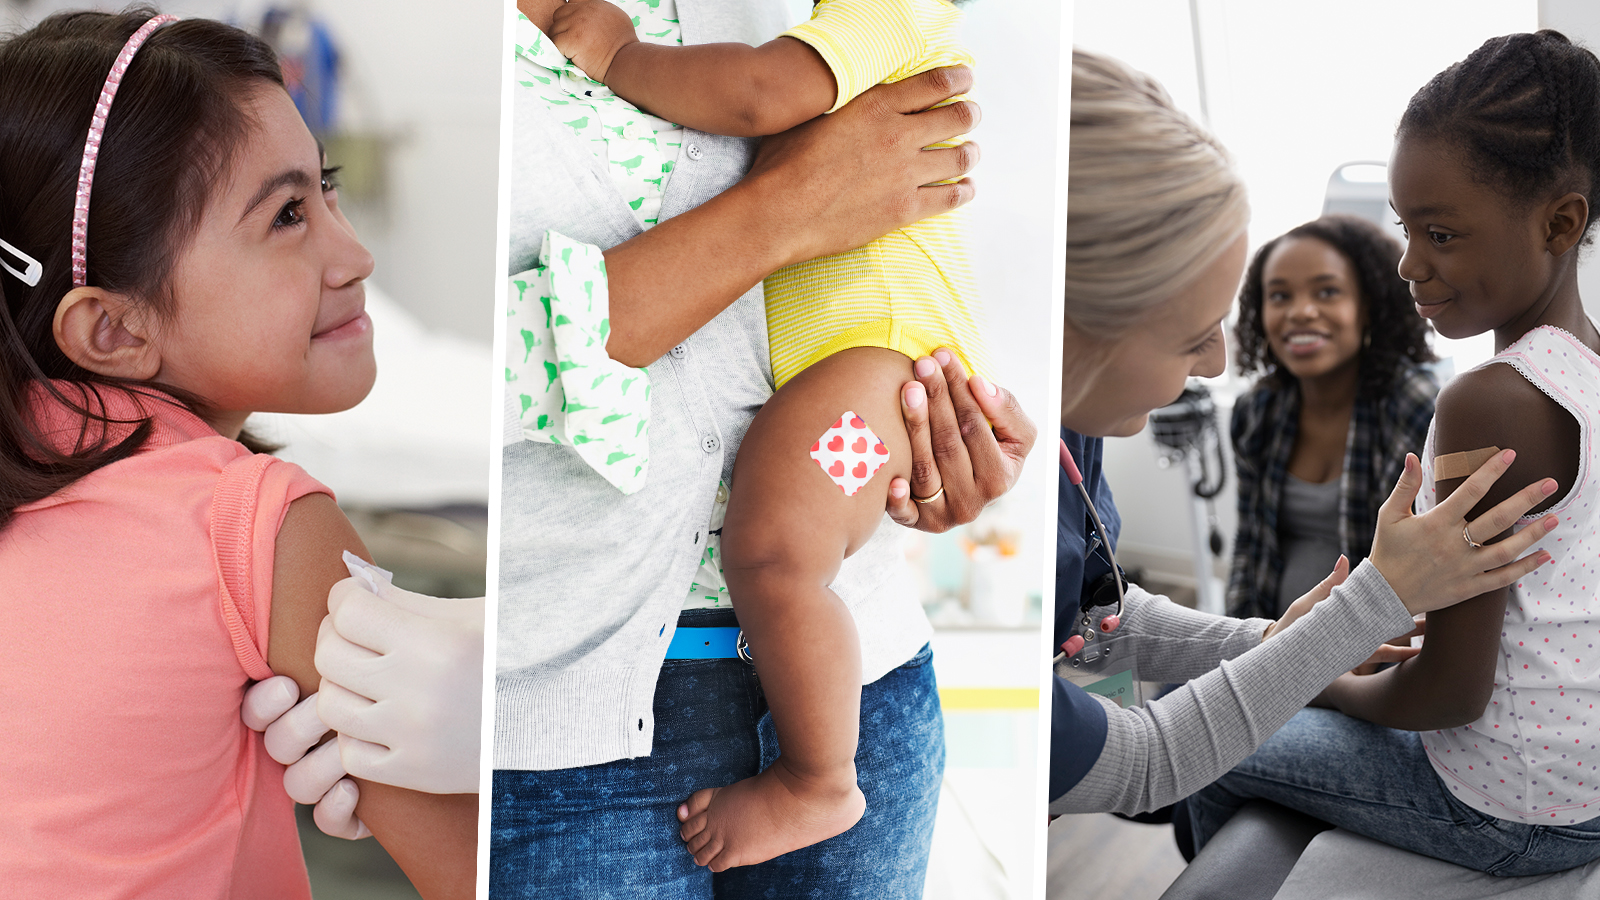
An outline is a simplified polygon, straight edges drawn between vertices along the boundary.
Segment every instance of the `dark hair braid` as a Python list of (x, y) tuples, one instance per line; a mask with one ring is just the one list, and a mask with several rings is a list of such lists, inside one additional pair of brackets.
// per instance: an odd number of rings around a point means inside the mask
[(1265, 378), (1287, 386), (1294, 378), (1270, 352), (1263, 325), (1264, 269), (1268, 257), (1285, 239), (1314, 238), (1332, 246), (1349, 262), (1356, 277), (1360, 303), (1365, 310), (1371, 342), (1360, 353), (1359, 390), (1368, 397), (1388, 391), (1406, 363), (1419, 364), (1437, 359), (1428, 345), (1429, 326), (1415, 314), (1407, 283), (1396, 274), (1403, 249), (1374, 223), (1354, 216), (1332, 215), (1308, 222), (1262, 245), (1251, 260), (1239, 297), (1239, 314), (1234, 328), (1237, 370), (1244, 377), (1264, 370)]
[[(1552, 29), (1532, 33), (1520, 33), (1490, 39), (1463, 60), (1442, 71), (1413, 96), (1401, 120), (1398, 134), (1441, 138), (1466, 152), (1474, 178), (1497, 189), (1512, 202), (1532, 204), (1566, 191), (1581, 192), (1593, 207), (1595, 186), (1600, 183), (1600, 58)], [(1584, 243), (1589, 244), (1588, 229), (1595, 216), (1586, 221)]]

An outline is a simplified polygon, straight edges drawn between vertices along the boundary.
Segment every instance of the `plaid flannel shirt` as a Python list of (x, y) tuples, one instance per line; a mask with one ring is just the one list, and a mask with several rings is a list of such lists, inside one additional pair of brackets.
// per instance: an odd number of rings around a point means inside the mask
[[(1228, 591), (1228, 606), (1232, 616), (1277, 618), (1277, 595), (1284, 564), (1279, 547), (1279, 512), (1290, 459), (1298, 429), (1300, 395), (1297, 383), (1267, 376), (1235, 402), (1230, 426), (1236, 463), (1238, 524)], [(1370, 553), (1379, 509), (1400, 476), (1406, 452), (1422, 453), (1440, 383), (1431, 371), (1410, 364), (1397, 373), (1390, 389), (1381, 395), (1358, 394), (1352, 414), (1340, 486), (1339, 545), (1353, 567)]]

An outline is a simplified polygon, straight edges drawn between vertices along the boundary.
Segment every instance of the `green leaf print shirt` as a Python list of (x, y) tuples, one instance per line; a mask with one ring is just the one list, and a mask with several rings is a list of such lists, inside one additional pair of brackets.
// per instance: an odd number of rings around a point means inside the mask
[[(607, 283), (600, 249), (551, 232), (546, 235), (538, 266), (512, 276), (509, 290), (506, 357), (508, 442), (523, 439), (570, 445), (595, 470), (626, 495), (642, 487), (648, 468), (649, 379), (644, 371), (612, 361), (604, 349), (609, 332)], [(663, 189), (682, 142), (683, 128), (637, 109), (566, 59), (551, 40), (519, 12), (515, 32), (514, 67), (516, 89), (533, 92), (557, 120), (568, 128), (605, 166), (612, 183), (644, 229), (657, 223)], [(674, 0), (621, 0), (619, 6), (630, 13), (641, 39), (673, 45), (682, 44)]]
[[(600, 249), (547, 231), (537, 266), (510, 278), (506, 356), (508, 441), (530, 440), (569, 445), (595, 470), (626, 495), (642, 488), (648, 471), (649, 379), (644, 369), (629, 368), (609, 358), (604, 346), (609, 333), (607, 280)], [(643, 229), (657, 224), (663, 190), (683, 140), (682, 127), (642, 111), (586, 75), (557, 49), (553, 42), (519, 12), (516, 23), (514, 57), (515, 89), (531, 91), (605, 165), (612, 183)], [(719, 485), (701, 561), (684, 603), (685, 608), (722, 607), (729, 605), (720, 556), (720, 531), (728, 494), (726, 485)], [(674, 0), (618, 0), (617, 5), (629, 13), (641, 40), (672, 45), (683, 43)]]

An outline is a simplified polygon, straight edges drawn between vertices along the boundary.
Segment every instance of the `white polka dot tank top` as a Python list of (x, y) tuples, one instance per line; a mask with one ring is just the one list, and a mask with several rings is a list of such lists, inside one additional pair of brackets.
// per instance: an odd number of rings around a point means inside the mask
[[(1554, 558), (1513, 586), (1507, 603), (1492, 698), (1481, 719), (1463, 727), (1420, 734), (1435, 771), (1457, 799), (1492, 816), (1528, 824), (1569, 825), (1600, 816), (1600, 694), (1600, 603), (1600, 486), (1597, 481), (1595, 426), (1600, 415), (1600, 358), (1569, 333), (1547, 325), (1528, 333), (1484, 365), (1508, 364), (1570, 412), (1579, 423), (1582, 448), (1575, 487), (1550, 512), (1560, 516), (1558, 527), (1537, 544)], [(1420, 512), (1437, 502), (1433, 477), (1434, 437), (1431, 425), (1422, 461), (1424, 483), (1417, 505)], [(1519, 522), (1521, 528), (1544, 514)]]

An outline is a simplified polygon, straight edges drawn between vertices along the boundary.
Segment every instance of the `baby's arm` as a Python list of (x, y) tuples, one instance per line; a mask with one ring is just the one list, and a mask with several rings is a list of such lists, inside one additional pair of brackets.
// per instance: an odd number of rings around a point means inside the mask
[[(1371, 676), (1343, 675), (1322, 694), (1321, 701), (1351, 715), (1390, 727), (1418, 731), (1462, 726), (1480, 718), (1491, 697), (1508, 588), (1501, 588), (1428, 614), (1426, 637), (1420, 655)], [(1435, 453), (1439, 456), (1493, 446), (1517, 450), (1517, 459), (1468, 517), (1480, 515), (1515, 492), (1514, 487), (1545, 478), (1555, 478), (1563, 496), (1576, 482), (1579, 443), (1578, 426), (1572, 416), (1508, 365), (1495, 365), (1461, 374), (1439, 394), (1435, 422)], [(1436, 482), (1440, 500), (1457, 490), (1464, 478)], [(1507, 533), (1497, 535), (1473, 534), (1475, 540), (1486, 543)], [(1548, 509), (1559, 497), (1554, 497), (1534, 510)]]
[[(273, 671), (293, 677), (306, 697), (318, 689), (319, 677), (313, 663), (318, 628), (327, 611), (327, 597), (331, 586), (349, 575), (339, 555), (345, 548), (366, 559), (368, 554), (357, 534), (329, 495), (311, 493), (291, 503), (276, 539), (268, 661)], [(361, 780), (358, 813), (425, 898), (473, 898), (475, 877), (477, 798), (475, 794), (434, 795)]]
[(821, 55), (802, 41), (782, 36), (756, 48), (738, 42), (669, 47), (638, 41), (629, 15), (605, 0), (570, 0), (556, 9), (549, 38), (586, 73), (641, 109), (681, 125), (714, 134), (752, 137), (780, 133), (828, 111), (837, 99), (834, 77)]

